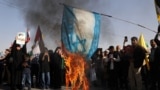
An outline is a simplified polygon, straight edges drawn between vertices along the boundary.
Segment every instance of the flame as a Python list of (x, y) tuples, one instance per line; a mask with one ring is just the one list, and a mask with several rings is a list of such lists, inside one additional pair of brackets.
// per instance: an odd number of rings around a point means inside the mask
[(81, 88), (83, 89), (81, 90), (89, 90), (89, 84), (87, 78), (85, 74), (86, 65), (86, 61), (84, 57), (80, 54), (76, 53), (71, 53), (67, 51), (68, 52), (64, 52), (67, 54), (64, 54), (65, 59), (64, 57), (66, 68), (67, 68), (66, 71), (66, 90), (68, 90), (69, 85), (71, 84), (71, 90), (77, 90)]

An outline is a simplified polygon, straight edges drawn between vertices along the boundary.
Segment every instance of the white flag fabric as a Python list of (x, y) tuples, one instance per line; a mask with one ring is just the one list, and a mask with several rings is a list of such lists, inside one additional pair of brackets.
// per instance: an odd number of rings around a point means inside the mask
[(33, 53), (33, 55), (37, 55), (38, 54), (39, 55), (41, 53), (39, 45), (39, 42), (37, 41), (32, 51)]

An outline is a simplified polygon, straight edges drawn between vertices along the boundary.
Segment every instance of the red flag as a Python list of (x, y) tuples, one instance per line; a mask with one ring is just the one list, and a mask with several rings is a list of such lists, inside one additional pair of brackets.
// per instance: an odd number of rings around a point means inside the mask
[[(39, 46), (40, 50), (40, 52), (44, 52), (45, 48), (42, 36), (42, 33), (40, 29), (40, 26), (38, 26), (37, 30), (34, 41), (35, 42), (34, 46), (35, 46)], [(37, 45), (37, 44), (38, 44), (39, 45)], [(37, 47), (35, 47), (35, 48), (36, 48)]]
[(35, 38), (34, 42), (36, 43), (38, 41), (42, 39), (42, 34), (40, 28), (40, 26), (38, 26)]
[(27, 44), (30, 40), (30, 32), (27, 28), (27, 35), (26, 42)]

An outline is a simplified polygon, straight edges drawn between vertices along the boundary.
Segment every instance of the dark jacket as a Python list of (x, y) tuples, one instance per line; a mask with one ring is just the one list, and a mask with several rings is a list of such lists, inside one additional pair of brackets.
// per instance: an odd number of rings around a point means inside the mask
[(146, 55), (146, 50), (142, 47), (138, 45), (138, 46), (135, 47), (133, 53), (134, 67), (134, 68), (138, 68), (142, 66), (144, 60)]
[(160, 40), (158, 39), (159, 35), (159, 33), (157, 33), (154, 39), (154, 40), (159, 47), (160, 45)]
[(156, 64), (153, 64), (157, 67), (160, 67), (160, 47), (157, 47), (154, 54), (154, 63)]
[[(114, 51), (113, 53), (109, 53), (108, 56), (109, 58), (110, 54), (113, 54), (113, 58), (116, 58), (117, 59), (119, 55), (118, 53)], [(115, 62), (114, 60), (113, 64), (114, 62), (114, 70), (117, 70), (118, 68), (118, 66), (119, 62)], [(108, 68), (106, 69), (110, 69), (111, 61), (109, 59), (107, 66), (108, 64)]]

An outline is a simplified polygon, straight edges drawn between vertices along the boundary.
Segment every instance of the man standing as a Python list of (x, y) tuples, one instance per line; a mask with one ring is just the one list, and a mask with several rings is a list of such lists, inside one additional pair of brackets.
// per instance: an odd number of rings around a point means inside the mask
[(157, 70), (155, 61), (155, 57), (153, 56), (155, 56), (155, 52), (158, 47), (157, 46), (156, 42), (152, 39), (151, 41), (150, 39), (151, 51), (149, 57), (150, 73), (151, 85), (151, 89), (154, 90), (156, 90), (156, 82), (157, 78), (155, 77), (157, 76), (156, 73)]
[(160, 54), (159, 56), (160, 52), (160, 26), (159, 24), (157, 33), (154, 39), (155, 43), (156, 41), (157, 47), (154, 52), (153, 59), (154, 57), (153, 62), (154, 66), (153, 64), (154, 75), (153, 73), (154, 77), (153, 75), (154, 79), (153, 77), (152, 87), (151, 89), (152, 89), (156, 90), (156, 83), (158, 87), (157, 90), (158, 90), (160, 89), (160, 76), (159, 78), (160, 72), (160, 64), (159, 66), (160, 62)]
[(119, 73), (117, 73), (119, 69), (118, 68), (120, 67), (117, 67), (117, 64), (120, 60), (120, 55), (116, 52), (114, 50), (114, 46), (110, 46), (109, 48), (109, 52), (107, 60), (106, 60), (108, 67), (106, 68), (108, 68), (107, 72), (108, 70), (109, 80), (109, 86), (111, 89), (112, 90), (118, 90), (119, 89), (118, 86), (118, 77)]
[[(157, 45), (157, 48), (155, 49), (154, 56), (154, 68), (156, 69), (154, 79), (155, 77), (155, 85), (157, 82), (158, 88), (157, 90), (159, 90), (160, 88), (160, 76), (159, 78), (160, 72), (160, 54), (159, 56), (160, 52), (160, 24), (158, 27), (158, 31), (155, 37), (155, 39), (154, 39)], [(153, 87), (154, 87), (154, 86), (153, 85)], [(155, 90), (156, 90), (156, 89), (155, 88)]]
[(131, 90), (142, 90), (142, 80), (141, 71), (141, 67), (145, 58), (146, 52), (146, 50), (142, 47), (139, 45), (138, 44), (138, 38), (136, 37), (132, 37), (131, 40), (131, 42), (133, 50), (131, 57), (132, 55), (132, 57), (130, 61), (129, 74), (129, 81), (131, 88), (130, 86)]

